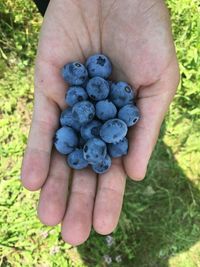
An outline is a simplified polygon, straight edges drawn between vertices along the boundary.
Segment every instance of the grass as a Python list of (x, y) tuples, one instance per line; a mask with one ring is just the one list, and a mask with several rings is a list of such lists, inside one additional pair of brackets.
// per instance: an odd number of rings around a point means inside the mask
[(76, 248), (64, 243), (60, 235), (60, 226), (54, 227), (43, 226), (36, 217), (36, 209), (38, 193), (31, 193), (21, 187), (19, 179), (22, 155), (27, 139), (28, 130), (33, 104), (33, 66), (41, 19), (33, 4), (22, 0), (0, 2), (0, 117), (0, 138), (1, 142), (0, 151), (0, 266), (4, 267), (13, 266), (43, 266), (89, 267), (107, 266), (105, 255), (113, 260), (110, 266), (153, 267), (200, 267), (200, 261), (200, 146), (200, 31), (200, 6), (197, 0), (167, 0), (171, 14), (174, 37), (181, 70), (181, 83), (175, 98), (163, 124), (158, 142), (151, 159), (145, 180), (139, 183), (128, 180), (124, 200), (123, 209), (118, 227), (111, 235), (114, 243), (109, 247), (104, 236), (99, 235), (93, 231), (89, 240), (84, 244)]

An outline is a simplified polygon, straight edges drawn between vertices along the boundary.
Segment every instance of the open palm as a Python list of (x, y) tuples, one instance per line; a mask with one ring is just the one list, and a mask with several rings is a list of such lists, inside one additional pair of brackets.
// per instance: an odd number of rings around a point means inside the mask
[[(165, 6), (162, 0), (153, 1), (147, 0), (122, 0), (91, 1), (51, 0), (50, 4), (46, 13), (41, 31), (35, 70), (35, 102), (31, 128), (22, 167), (22, 183), (28, 190), (41, 190), (38, 212), (39, 218), (44, 224), (51, 225), (62, 223), (62, 236), (65, 241), (74, 245), (82, 243), (88, 238), (92, 225), (99, 234), (108, 234), (114, 230), (118, 221), (122, 205), (126, 179), (127, 175), (136, 181), (144, 178), (150, 156), (156, 141), (163, 118), (174, 95), (179, 81), (178, 67), (171, 32), (168, 14)], [(113, 64), (113, 70), (112, 79), (117, 80), (125, 80), (137, 89), (137, 105), (141, 112), (141, 119), (136, 126), (131, 129), (129, 135), (129, 154), (122, 159), (113, 159), (112, 166), (108, 172), (97, 177), (90, 169), (78, 171), (70, 170), (64, 157), (58, 154), (52, 147), (54, 133), (58, 126), (60, 112), (67, 107), (64, 101), (66, 86), (60, 75), (60, 69), (65, 63), (77, 60), (84, 62), (88, 56), (97, 52), (101, 52), (109, 56)]]

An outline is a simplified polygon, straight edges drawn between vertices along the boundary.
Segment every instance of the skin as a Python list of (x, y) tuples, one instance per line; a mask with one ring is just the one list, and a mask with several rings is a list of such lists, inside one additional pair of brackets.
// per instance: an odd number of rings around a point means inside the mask
[[(21, 176), (24, 187), (31, 191), (41, 189), (38, 207), (38, 216), (42, 223), (52, 226), (61, 223), (62, 229), (62, 236), (65, 241), (73, 245), (78, 245), (84, 242), (89, 236), (92, 227), (99, 233), (103, 235), (111, 233), (117, 225), (121, 210), (127, 175), (135, 181), (142, 180), (145, 175), (149, 159), (157, 139), (162, 121), (169, 105), (172, 100), (179, 82), (179, 71), (171, 31), (168, 12), (163, 1), (142, 0), (96, 0), (92, 1), (84, 0), (51, 0), (45, 16), (40, 35), (35, 70), (35, 97), (33, 117), (26, 150), (24, 156)], [(78, 171), (73, 171), (69, 169), (63, 156), (59, 155), (52, 147), (53, 135), (58, 126), (60, 111), (67, 107), (64, 101), (66, 86), (60, 75), (60, 69), (64, 64), (79, 59), (82, 63), (90, 55), (98, 52), (102, 52), (109, 56), (113, 64), (113, 71), (112, 78), (116, 80), (125, 80), (137, 89), (137, 105), (141, 113), (141, 120), (129, 132), (129, 154), (122, 159), (114, 159), (111, 168), (106, 174), (97, 176), (89, 169)]]

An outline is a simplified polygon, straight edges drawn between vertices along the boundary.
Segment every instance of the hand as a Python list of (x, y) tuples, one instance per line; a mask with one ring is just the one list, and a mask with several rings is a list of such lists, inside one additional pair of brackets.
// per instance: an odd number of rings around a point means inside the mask
[[(22, 183), (28, 190), (37, 190), (41, 188), (40, 198), (38, 208), (38, 215), (42, 223), (49, 225), (55, 225), (62, 222), (62, 236), (65, 241), (74, 245), (82, 244), (88, 237), (92, 226), (99, 234), (109, 234), (117, 225), (122, 205), (126, 179), (127, 175), (134, 180), (140, 180), (144, 178), (150, 156), (157, 139), (163, 118), (174, 95), (179, 81), (179, 74), (176, 56), (172, 38), (169, 17), (163, 0), (123, 0), (89, 1), (51, 0), (41, 30), (35, 70), (35, 102), (31, 128), (22, 166)], [(66, 85), (60, 75), (60, 69), (67, 62), (73, 61), (78, 59), (83, 62), (88, 56), (97, 52), (102, 52), (109, 56), (113, 64), (113, 79), (127, 81), (137, 89), (137, 105), (141, 112), (141, 119), (136, 126), (131, 129), (129, 136), (130, 143), (128, 155), (123, 160), (119, 159), (113, 160), (111, 169), (105, 174), (97, 176), (89, 169), (78, 171), (73, 171), (69, 169), (63, 156), (59, 155), (52, 147), (52, 140), (58, 125), (60, 111), (67, 107), (64, 102)], [(68, 190), (70, 177), (72, 177), (70, 190)]]

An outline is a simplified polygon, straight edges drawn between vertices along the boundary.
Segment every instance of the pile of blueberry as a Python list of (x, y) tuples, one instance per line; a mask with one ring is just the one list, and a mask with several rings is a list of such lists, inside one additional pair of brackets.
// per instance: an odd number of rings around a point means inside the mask
[(139, 110), (134, 104), (134, 90), (125, 81), (113, 82), (108, 79), (112, 71), (112, 66), (109, 58), (102, 54), (96, 54), (89, 57), (84, 65), (78, 61), (67, 64), (62, 68), (62, 75), (65, 81), (70, 85), (66, 93), (65, 100), (68, 106), (61, 114), (60, 119), (61, 128), (56, 131), (54, 139), (54, 144), (57, 150), (62, 154), (67, 155), (67, 162), (70, 167), (74, 169), (82, 169), (90, 165), (95, 173), (105, 173), (111, 167), (111, 158), (120, 157), (128, 153), (128, 141), (126, 137), (129, 127), (133, 126), (139, 119)]

